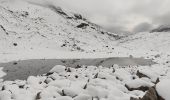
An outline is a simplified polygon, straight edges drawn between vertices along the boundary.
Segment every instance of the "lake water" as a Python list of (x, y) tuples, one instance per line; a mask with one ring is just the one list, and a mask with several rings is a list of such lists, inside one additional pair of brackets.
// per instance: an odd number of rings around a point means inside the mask
[(49, 70), (55, 66), (56, 65), (63, 65), (67, 67), (75, 67), (79, 65), (85, 65), (90, 66), (88, 65), (100, 66), (109, 67), (115, 64), (117, 64), (121, 66), (127, 66), (131, 65), (132, 66), (141, 65), (141, 66), (157, 64), (150, 59), (137, 58), (121, 57), (113, 57), (111, 58), (106, 58), (88, 59), (36, 59), (24, 60), (16, 61), (5, 63), (0, 63), (0, 67), (3, 67), (3, 71), (8, 74), (6, 76), (2, 77), (5, 80), (12, 80), (19, 79), (24, 80), (22, 79), (27, 79), (28, 76), (32, 75), (34, 76), (43, 74), (49, 72)]

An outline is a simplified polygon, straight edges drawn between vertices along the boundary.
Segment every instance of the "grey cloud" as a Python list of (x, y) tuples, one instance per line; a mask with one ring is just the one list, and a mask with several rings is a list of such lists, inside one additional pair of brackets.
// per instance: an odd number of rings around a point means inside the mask
[(122, 32), (120, 33), (125, 32), (127, 31), (123, 28), (125, 27), (117, 26), (111, 26), (109, 27), (103, 27), (106, 29), (111, 32), (117, 33)]
[(146, 22), (142, 23), (141, 23), (135, 27), (133, 31), (136, 32), (144, 32), (149, 31), (154, 27), (152, 25)]
[(43, 3), (41, 2), (51, 3), (55, 5), (56, 6), (60, 6), (64, 8), (73, 12), (77, 12), (82, 14), (85, 17), (93, 22), (102, 26), (108, 30), (113, 32), (136, 31), (136, 32), (141, 31), (146, 31), (156, 25), (170, 24), (170, 5), (170, 0), (45, 0), (25, 0), (28, 1), (37, 2), (41, 4)]
[[(169, 15), (170, 7), (169, 8), (170, 1), (168, 0), (124, 0), (98, 0), (98, 2), (95, 0), (93, 0), (93, 2), (90, 0), (73, 0), (71, 1), (76, 1), (81, 7), (78, 8), (86, 12), (85, 16), (86, 16), (89, 18), (94, 17), (91, 19), (95, 19), (95, 16), (91, 16), (97, 14), (100, 16), (101, 15), (107, 17), (107, 20), (99, 23), (96, 23), (104, 27), (110, 31), (115, 32), (134, 31), (134, 32), (149, 31), (153, 28), (152, 27), (158, 24), (160, 24), (158, 25), (170, 23), (170, 13)], [(80, 5), (82, 1), (84, 5)], [(70, 3), (70, 5), (74, 5), (74, 3)], [(133, 16), (133, 15), (138, 17), (131, 17), (132, 16)], [(105, 2), (109, 2), (111, 4), (109, 4)], [(132, 30), (131, 30), (127, 28), (132, 28)], [(129, 26), (132, 24), (134, 26)], [(100, 5), (103, 4), (103, 6)]]
[(167, 24), (165, 25), (170, 25), (170, 12), (163, 15), (159, 16), (156, 16), (154, 19), (153, 17), (153, 22), (156, 24), (160, 25)]

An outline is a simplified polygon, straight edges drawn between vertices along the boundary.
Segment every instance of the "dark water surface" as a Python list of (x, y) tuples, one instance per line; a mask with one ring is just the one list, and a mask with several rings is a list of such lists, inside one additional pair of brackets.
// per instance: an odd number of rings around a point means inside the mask
[(78, 65), (89, 65), (100, 66), (109, 67), (115, 64), (117, 64), (121, 66), (127, 66), (132, 65), (130, 66), (140, 65), (142, 66), (156, 64), (155, 62), (154, 62), (150, 59), (137, 58), (121, 57), (114, 57), (110, 58), (106, 58), (88, 59), (36, 59), (24, 60), (16, 61), (5, 63), (0, 63), (0, 67), (3, 67), (3, 71), (8, 74), (2, 78), (5, 80), (9, 80), (22, 79), (27, 79), (28, 76), (32, 75), (34, 76), (43, 74), (49, 72), (49, 70), (55, 66), (56, 65), (63, 65), (67, 67), (75, 67)]

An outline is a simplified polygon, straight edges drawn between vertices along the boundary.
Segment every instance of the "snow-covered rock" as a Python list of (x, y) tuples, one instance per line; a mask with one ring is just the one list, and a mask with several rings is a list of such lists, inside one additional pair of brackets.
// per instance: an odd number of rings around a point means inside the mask
[(71, 98), (72, 97), (64, 96), (60, 96), (62, 97), (58, 97), (53, 100), (75, 100)]
[(163, 79), (165, 80), (161, 80), (156, 86), (156, 90), (159, 96), (160, 96), (166, 100), (170, 100), (170, 95), (169, 90), (170, 92), (170, 85), (169, 87), (170, 83), (170, 80), (168, 79)]
[(131, 91), (136, 90), (140, 90), (145, 91), (149, 89), (149, 87), (155, 86), (154, 85), (154, 84), (150, 82), (145, 81), (141, 79), (134, 79), (136, 80), (132, 80), (128, 82), (126, 82), (126, 87)]
[(57, 65), (53, 67), (50, 71), (51, 72), (61, 73), (65, 71), (66, 69), (66, 67), (61, 65)]
[(79, 93), (80, 92), (75, 90), (77, 89), (71, 88), (65, 88), (62, 90), (65, 95), (72, 97), (72, 98), (77, 96)]
[(40, 80), (40, 79), (34, 76), (29, 76), (27, 79), (27, 83), (31, 85), (35, 85), (39, 84)]
[(6, 90), (4, 91), (0, 91), (0, 100), (11, 100), (11, 92)]
[(62, 79), (60, 80), (56, 80), (49, 83), (49, 85), (59, 87), (59, 88), (64, 87), (69, 87), (71, 83), (71, 81), (66, 79)]
[[(106, 68), (101, 66), (99, 67), (92, 66), (86, 67), (88, 66), (82, 66), (79, 68), (71, 68), (72, 71), (66, 71), (64, 66), (62, 67), (64, 67), (61, 73), (52, 72), (51, 71), (49, 75), (45, 74), (44, 74), (40, 76), (30, 76), (27, 80), (5, 81), (0, 83), (0, 87), (1, 89), (0, 94), (0, 98), (1, 98), (5, 100), (11, 100), (11, 98), (14, 98), (18, 100), (23, 100), (24, 96), (28, 100), (34, 100), (35, 98), (39, 100), (89, 100), (93, 99), (108, 100), (130, 100), (130, 98), (147, 98), (148, 96), (152, 98), (157, 98), (160, 96), (157, 96), (156, 92), (163, 98), (168, 98), (168, 92), (166, 92), (168, 89), (169, 80), (165, 79), (168, 78), (169, 77), (164, 77), (162, 76), (164, 79), (160, 79), (160, 81), (156, 86), (156, 90), (152, 87), (156, 84), (152, 83), (152, 78), (143, 77), (139, 78), (138, 77), (132, 78), (135, 74), (136, 73), (131, 73), (131, 68), (116, 68), (114, 74), (112, 68)], [(151, 91), (152, 95), (148, 95)], [(154, 67), (149, 67), (154, 69), (156, 68)], [(148, 92), (143, 92), (143, 91), (147, 91)], [(168, 71), (167, 69), (166, 72)], [(118, 78), (115, 77), (120, 77)]]
[(105, 89), (100, 87), (94, 86), (88, 86), (87, 88), (88, 94), (92, 96), (92, 97), (105, 98), (108, 96), (108, 91)]
[[(143, 70), (140, 70), (136, 73), (139, 74), (143, 74), (143, 76), (150, 78), (153, 82), (157, 82), (155, 81), (157, 80), (159, 75), (154, 72), (154, 71), (146, 69), (141, 69)], [(142, 77), (141, 75), (140, 79)]]
[(78, 100), (88, 100), (92, 97), (90, 95), (86, 94), (80, 94), (73, 99)]
[(46, 100), (50, 98), (53, 98), (60, 97), (60, 94), (57, 92), (59, 91), (57, 87), (52, 86), (48, 86), (48, 87), (44, 89), (40, 92), (37, 94), (37, 97), (42, 100)]

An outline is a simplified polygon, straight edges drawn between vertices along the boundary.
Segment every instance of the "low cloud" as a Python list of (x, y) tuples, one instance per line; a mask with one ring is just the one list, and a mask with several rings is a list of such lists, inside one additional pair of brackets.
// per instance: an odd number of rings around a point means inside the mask
[(155, 26), (166, 24), (170, 24), (170, 0), (45, 0), (27, 0), (25, 1), (32, 2), (36, 2), (36, 4), (41, 4), (41, 5), (45, 3), (47, 4), (51, 4), (55, 6), (60, 6), (70, 11), (75, 12), (81, 13), (81, 14), (94, 23), (98, 24), (103, 27), (109, 31), (116, 32), (126, 32), (124, 31), (133, 32), (137, 32), (146, 31)]
[(144, 32), (152, 30), (153, 26), (150, 24), (146, 22), (142, 23), (141, 23), (134, 28), (133, 32)]
[(167, 13), (159, 16), (155, 16), (157, 17), (153, 18), (153, 22), (156, 24), (164, 25), (162, 24), (170, 25), (170, 12)]
[(153, 27), (165, 24), (170, 24), (170, 13), (169, 15), (170, 9), (170, 1), (168, 0), (68, 0), (60, 0), (63, 2), (69, 7), (78, 12), (81, 13), (93, 22), (102, 26), (108, 30), (114, 32), (124, 32), (126, 31), (131, 32), (135, 32), (150, 31)]

